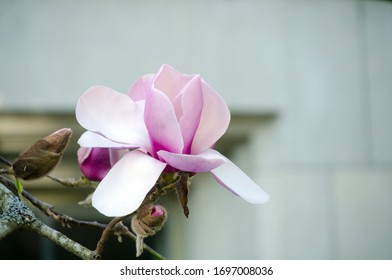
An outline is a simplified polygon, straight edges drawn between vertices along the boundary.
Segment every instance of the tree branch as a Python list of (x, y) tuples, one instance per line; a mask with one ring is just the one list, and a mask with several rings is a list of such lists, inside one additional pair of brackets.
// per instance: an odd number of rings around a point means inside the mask
[[(66, 215), (61, 214), (54, 210), (54, 206), (48, 203), (42, 201), (35, 197), (25, 190), (23, 190), (22, 195), (41, 211), (48, 216), (52, 218), (58, 222), (63, 226), (70, 227), (70, 223), (79, 226), (85, 226), (105, 230), (108, 225), (94, 221), (84, 221), (78, 220)], [(134, 241), (136, 240), (136, 236), (121, 222), (117, 222), (111, 229), (111, 230), (107, 232), (117, 236), (125, 236), (130, 239)], [(22, 203), (16, 196), (12, 194), (11, 190), (15, 190), (15, 184), (10, 180), (0, 175), (0, 186), (8, 192), (13, 198)], [(3, 221), (0, 215), (0, 240), (7, 235), (12, 232), (22, 227), (16, 227), (17, 225), (13, 224), (10, 229), (8, 225), (6, 220)], [(149, 253), (157, 259), (163, 260), (165, 258), (149, 246), (144, 243), (144, 250)], [(0, 200), (0, 210), (5, 209), (1, 203), (2, 200)], [(96, 253), (91, 258), (97, 258)], [(39, 232), (38, 231), (40, 227), (39, 225), (35, 231)], [(0, 191), (0, 197), (4, 197)]]
[[(40, 200), (25, 190), (22, 191), (22, 195), (41, 211), (58, 222), (65, 227), (70, 227), (70, 224), (92, 227), (103, 230), (103, 233), (95, 251), (89, 250), (78, 243), (70, 239), (63, 234), (49, 227), (41, 221), (37, 219), (31, 210), (19, 199), (11, 192), (16, 192), (16, 187), (14, 182), (8, 178), (0, 175), (0, 240), (18, 229), (31, 230), (51, 240), (65, 249), (73, 253), (83, 259), (95, 259), (100, 258), (107, 239), (110, 234), (120, 237), (124, 235), (134, 241), (136, 241), (136, 236), (121, 222), (125, 217), (114, 218), (108, 225), (94, 221), (84, 221), (78, 220), (66, 215), (61, 214), (54, 210), (54, 206), (50, 204)], [(83, 178), (77, 180), (68, 178), (66, 179), (58, 178), (48, 175), (49, 178), (56, 182), (69, 187), (74, 187), (84, 185), (91, 185), (92, 183)], [(149, 253), (157, 259), (162, 260), (166, 258), (144, 243), (144, 250)], [(20, 212), (11, 214), (8, 210), (9, 205), (14, 205)], [(8, 166), (13, 165), (8, 160), (0, 156), (0, 162)], [(4, 174), (9, 174), (8, 170), (2, 169)], [(23, 211), (27, 213), (24, 216)]]
[(93, 259), (95, 255), (94, 251), (92, 251), (69, 238), (63, 234), (51, 228), (35, 217), (34, 213), (6, 187), (2, 184), (0, 184), (0, 207), (1, 211), (0, 218), (0, 240), (4, 238), (8, 235), (17, 230), (29, 230), (34, 231), (59, 245), (70, 252), (83, 259)]
[(77, 242), (69, 238), (62, 233), (53, 229), (45, 224), (41, 220), (36, 220), (28, 226), (28, 230), (32, 230), (45, 237), (57, 244), (66, 250), (81, 258), (81, 259), (88, 260), (95, 259), (95, 252), (83, 246)]
[(14, 194), (4, 186), (5, 185), (0, 184), (0, 236), (0, 240), (4, 238), (9, 234), (24, 227), (26, 223), (31, 223), (35, 221), (35, 217), (31, 210), (24, 205), (24, 203), (14, 196)]

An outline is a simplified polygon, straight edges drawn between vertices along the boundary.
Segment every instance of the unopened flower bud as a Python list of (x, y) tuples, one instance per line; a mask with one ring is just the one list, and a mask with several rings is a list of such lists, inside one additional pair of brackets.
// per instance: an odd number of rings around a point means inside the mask
[(140, 256), (143, 251), (144, 244), (143, 240), (145, 237), (153, 235), (160, 230), (166, 221), (167, 217), (167, 211), (161, 205), (144, 204), (139, 208), (137, 213), (133, 217), (131, 223), (132, 228), (136, 235), (136, 257)]
[(110, 160), (109, 148), (96, 148), (80, 147), (77, 153), (79, 166), (82, 173), (86, 178), (92, 181), (101, 181), (106, 175), (112, 167)]
[(80, 147), (77, 153), (79, 166), (82, 173), (84, 177), (91, 181), (101, 181), (107, 174), (110, 170), (121, 158), (124, 154), (128, 152), (128, 149), (114, 149), (110, 148), (90, 147)]
[(167, 211), (162, 206), (158, 205), (147, 204), (140, 207), (137, 213), (133, 216), (132, 221), (132, 228), (134, 232), (144, 237), (150, 236), (154, 234), (159, 231), (166, 221), (167, 217)]
[(36, 179), (46, 175), (54, 168), (59, 161), (66, 146), (72, 134), (72, 130), (69, 128), (63, 128), (39, 140), (32, 145), (16, 159), (12, 166), (14, 176), (21, 179), (28, 180)]

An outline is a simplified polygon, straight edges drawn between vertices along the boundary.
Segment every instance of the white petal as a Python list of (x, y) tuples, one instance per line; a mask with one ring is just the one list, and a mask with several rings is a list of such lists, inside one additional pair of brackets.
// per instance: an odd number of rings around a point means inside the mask
[(166, 164), (157, 160), (138, 150), (135, 150), (124, 155), (109, 172), (105, 178), (100, 183), (94, 193), (92, 199), (92, 205), (100, 212), (105, 215), (110, 217), (123, 216), (131, 213), (138, 209), (138, 208), (143, 201), (146, 195), (154, 185), (162, 172), (166, 166)]
[(128, 96), (115, 91), (110, 88), (102, 86), (94, 86), (86, 91), (79, 99), (76, 108), (76, 117), (81, 126), (90, 131), (96, 132), (113, 141), (118, 142), (131, 144), (135, 146), (148, 148), (149, 143), (148, 133), (144, 123), (144, 102), (135, 102)]
[(227, 163), (221, 165), (215, 169), (211, 170), (211, 172), (217, 181), (223, 186), (235, 194), (239, 196), (248, 202), (253, 204), (264, 203), (269, 200), (269, 195), (265, 192), (237, 166), (234, 163), (227, 159)]
[(94, 132), (86, 131), (81, 136), (78, 141), (78, 144), (83, 147), (92, 147), (111, 148), (137, 148), (137, 147), (127, 144), (126, 144), (115, 142)]
[(158, 152), (158, 155), (171, 166), (179, 170), (190, 172), (208, 172), (222, 164), (226, 162), (226, 158), (216, 151), (212, 149), (209, 149), (197, 155), (179, 154), (171, 153), (166, 151), (162, 151)]

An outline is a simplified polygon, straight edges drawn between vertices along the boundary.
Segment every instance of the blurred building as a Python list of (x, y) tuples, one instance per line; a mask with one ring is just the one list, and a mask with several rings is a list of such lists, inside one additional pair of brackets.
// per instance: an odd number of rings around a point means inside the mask
[[(163, 232), (147, 240), (166, 256), (175, 259), (389, 259), (392, 255), (392, 82), (392, 4), (386, 1), (292, 0), (267, 1), (241, 0), (189, 1), (93, 1), (1, 0), (0, 9), (0, 154), (11, 159), (32, 142), (62, 127), (73, 127), (74, 135), (67, 154), (53, 173), (60, 176), (80, 176), (76, 163), (77, 138), (83, 131), (75, 121), (74, 110), (78, 97), (92, 85), (101, 84), (125, 93), (133, 81), (145, 74), (157, 71), (161, 64), (168, 63), (185, 73), (199, 73), (227, 100), (232, 112), (232, 122), (227, 133), (216, 147), (228, 156), (271, 195), (271, 201), (263, 205), (250, 205), (220, 187), (208, 174), (197, 174), (191, 187), (189, 220), (184, 217), (174, 195), (163, 201), (170, 210), (168, 223)], [(105, 220), (95, 209), (84, 209), (76, 204), (88, 194), (88, 190), (65, 189), (43, 180), (26, 187), (42, 199), (47, 200), (66, 213), (82, 219)], [(14, 257), (11, 252), (20, 241), (8, 239), (0, 242), (2, 258)], [(51, 244), (43, 242), (41, 253), (31, 257), (58, 258)]]

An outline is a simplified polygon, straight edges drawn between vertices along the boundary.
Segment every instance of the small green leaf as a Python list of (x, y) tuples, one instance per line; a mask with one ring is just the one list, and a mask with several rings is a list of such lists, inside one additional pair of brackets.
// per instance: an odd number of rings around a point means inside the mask
[(17, 178), (16, 179), (16, 186), (18, 194), (20, 198), (21, 200), (22, 198), (23, 186), (21, 181)]

